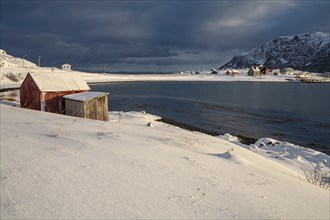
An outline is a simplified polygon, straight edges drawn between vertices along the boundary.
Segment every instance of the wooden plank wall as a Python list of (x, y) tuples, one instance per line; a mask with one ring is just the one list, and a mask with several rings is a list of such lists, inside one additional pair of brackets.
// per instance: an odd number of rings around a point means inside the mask
[(22, 108), (25, 108), (37, 110), (41, 110), (41, 103), (40, 99), (41, 93), (39, 89), (35, 83), (29, 73), (21, 85), (20, 90), (20, 104)]
[(67, 99), (65, 99), (65, 114), (71, 116), (80, 117), (84, 117), (84, 103), (80, 101), (73, 100)]
[(96, 120), (109, 121), (108, 108), (108, 99), (107, 95), (103, 95), (105, 96), (95, 98), (91, 100), (83, 101), (79, 101), (75, 100), (65, 99), (65, 114), (67, 115), (86, 118)]
[(108, 112), (108, 99), (107, 95), (104, 95), (104, 96), (96, 98), (92, 100), (86, 101), (84, 105), (85, 111), (85, 117), (91, 119), (106, 121), (110, 120), (109, 119)]
[(65, 114), (65, 102), (63, 96), (66, 95), (78, 93), (82, 92), (86, 92), (84, 91), (60, 91), (58, 92), (47, 92), (43, 94), (42, 102), (43, 101), (45, 101), (45, 111), (50, 112), (62, 114)]

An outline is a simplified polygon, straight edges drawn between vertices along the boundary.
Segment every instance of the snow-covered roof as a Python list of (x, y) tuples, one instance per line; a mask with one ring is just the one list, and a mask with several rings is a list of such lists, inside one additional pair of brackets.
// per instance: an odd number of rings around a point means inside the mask
[(254, 71), (260, 71), (259, 67), (257, 66), (255, 67), (251, 66), (251, 69)]
[(226, 72), (239, 73), (239, 70), (233, 69), (231, 69)]
[(81, 77), (81, 76), (76, 74), (60, 73), (29, 73), (37, 85), (41, 92), (42, 91), (75, 91), (86, 90), (90, 90), (90, 88), (87, 84)]
[(98, 92), (81, 92), (83, 93), (79, 93), (67, 95), (63, 96), (63, 97), (67, 99), (81, 101), (85, 101), (93, 99), (97, 97), (99, 97), (104, 96), (109, 94), (110, 93)]

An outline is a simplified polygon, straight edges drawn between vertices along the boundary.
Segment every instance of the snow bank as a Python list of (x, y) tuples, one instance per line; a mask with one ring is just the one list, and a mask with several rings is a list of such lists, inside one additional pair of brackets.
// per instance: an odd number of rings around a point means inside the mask
[[(0, 104), (1, 116), (1, 164), (0, 168), (1, 184), (1, 219), (77, 219), (120, 219), (148, 219), (234, 219), (269, 219), (273, 218), (302, 219), (329, 219), (329, 192), (306, 181), (304, 177), (294, 171), (290, 165), (263, 156), (225, 140), (200, 133), (187, 131), (155, 120), (159, 117), (142, 112), (110, 112), (110, 122), (97, 121), (17, 108)], [(153, 127), (147, 126), (151, 122)]]
[(328, 155), (312, 149), (303, 147), (290, 143), (286, 142), (282, 142), (271, 138), (261, 138), (257, 140), (255, 144), (247, 145), (240, 143), (238, 138), (229, 134), (225, 134), (218, 137), (231, 142), (237, 144), (258, 154), (271, 159), (279, 163), (283, 164), (291, 169), (295, 172), (303, 176), (305, 171), (313, 170), (316, 169), (321, 171), (330, 172), (330, 159)]

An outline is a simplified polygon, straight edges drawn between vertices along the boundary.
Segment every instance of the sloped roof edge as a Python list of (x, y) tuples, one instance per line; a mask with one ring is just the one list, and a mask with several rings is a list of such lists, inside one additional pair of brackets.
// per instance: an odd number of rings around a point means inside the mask
[(90, 90), (90, 88), (80, 75), (75, 74), (71, 73), (29, 73), (32, 78), (33, 79), (40, 90), (41, 91), (75, 91), (86, 90)]
[(72, 100), (81, 101), (85, 101), (93, 99), (97, 97), (99, 97), (104, 96), (109, 94), (110, 93), (100, 92), (83, 92), (81, 93), (77, 93), (63, 96), (63, 98), (69, 99)]

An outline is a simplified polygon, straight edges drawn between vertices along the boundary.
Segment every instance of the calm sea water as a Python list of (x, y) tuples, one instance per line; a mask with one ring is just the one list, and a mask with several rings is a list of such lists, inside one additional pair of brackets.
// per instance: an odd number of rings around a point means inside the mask
[(109, 111), (143, 111), (172, 119), (176, 121), (219, 133), (228, 133), (255, 138), (266, 137), (271, 137), (278, 140), (287, 141), (305, 146), (319, 149), (323, 147), (330, 149), (330, 84), (280, 83), (236, 82), (133, 82), (128, 83), (119, 83), (92, 85), (92, 90), (97, 91), (109, 92)]

